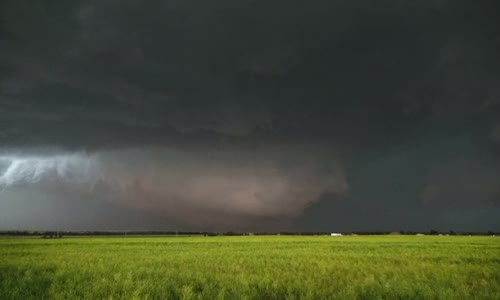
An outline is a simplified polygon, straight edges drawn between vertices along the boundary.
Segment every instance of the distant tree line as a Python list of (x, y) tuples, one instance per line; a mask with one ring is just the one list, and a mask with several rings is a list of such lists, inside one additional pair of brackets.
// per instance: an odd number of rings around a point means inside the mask
[[(192, 231), (184, 231), (180, 232), (172, 231), (91, 231), (0, 231), (0, 236), (39, 236), (43, 238), (61, 238), (64, 236), (128, 236), (126, 235), (140, 236), (220, 236), (271, 235), (300, 236), (317, 236), (330, 235), (330, 232), (235, 232), (231, 231), (227, 232), (214, 232)], [(451, 231), (442, 232), (433, 229), (427, 232), (409, 231), (386, 232), (384, 231), (367, 231), (341, 232), (345, 235), (386, 235), (390, 234), (411, 235), (423, 234), (430, 235), (472, 235), (476, 236), (495, 235), (500, 235), (500, 233), (491, 231), (483, 232), (464, 232), (449, 230)]]
[(45, 232), (42, 236), (42, 238), (61, 238), (65, 235), (59, 232)]

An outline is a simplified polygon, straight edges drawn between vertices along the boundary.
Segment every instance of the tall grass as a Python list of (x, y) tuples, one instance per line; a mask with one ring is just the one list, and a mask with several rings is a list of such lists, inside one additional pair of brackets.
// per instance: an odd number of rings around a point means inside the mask
[(330, 237), (268, 236), (247, 236), (243, 237), (126, 237), (67, 238), (50, 240), (35, 238), (0, 238), (0, 299), (40, 299), (44, 298), (67, 299), (83, 298), (90, 299), (112, 298), (153, 299), (316, 299), (324, 298), (357, 299), (500, 299), (500, 238), (490, 237), (428, 236), (356, 236)]

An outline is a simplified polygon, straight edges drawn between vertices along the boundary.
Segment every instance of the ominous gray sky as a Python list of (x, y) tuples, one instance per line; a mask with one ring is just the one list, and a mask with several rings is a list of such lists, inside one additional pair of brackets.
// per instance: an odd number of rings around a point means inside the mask
[(59, 1), (0, 0), (0, 229), (133, 230), (290, 230), (308, 231), (374, 230), (500, 230), (500, 6), (496, 0), (361, 1), (333, 0), (298, 1), (240, 0), (194, 1), (190, 0), (150, 1), (129, 0)]

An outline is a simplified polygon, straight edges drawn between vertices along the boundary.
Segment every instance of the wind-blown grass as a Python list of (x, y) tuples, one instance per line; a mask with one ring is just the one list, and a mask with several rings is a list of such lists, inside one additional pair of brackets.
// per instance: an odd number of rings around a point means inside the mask
[(44, 298), (67, 299), (81, 298), (196, 299), (297, 299), (301, 298), (376, 299), (427, 299), (432, 298), (451, 299), (500, 299), (500, 238), (490, 237), (430, 236), (357, 236), (330, 237), (272, 236), (243, 236), (237, 237), (92, 237), (55, 239), (25, 238), (0, 238), (0, 299), (40, 299)]

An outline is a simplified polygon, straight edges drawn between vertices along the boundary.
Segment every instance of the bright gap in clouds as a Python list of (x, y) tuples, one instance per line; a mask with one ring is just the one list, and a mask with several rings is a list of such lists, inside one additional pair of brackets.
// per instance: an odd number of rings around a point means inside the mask
[(0, 156), (0, 187), (5, 188), (18, 185), (25, 185), (41, 183), (49, 181), (57, 181), (77, 183), (79, 184), (86, 183), (90, 183), (98, 178), (95, 177), (98, 165), (95, 157), (80, 153), (68, 154), (46, 156), (26, 156), (6, 155)]

